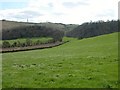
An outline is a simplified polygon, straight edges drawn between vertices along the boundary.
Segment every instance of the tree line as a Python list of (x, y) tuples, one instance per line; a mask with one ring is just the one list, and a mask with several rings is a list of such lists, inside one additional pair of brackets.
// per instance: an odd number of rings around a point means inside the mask
[(44, 44), (55, 43), (55, 40), (53, 39), (48, 40), (44, 42), (42, 42), (39, 40), (38, 40), (34, 42), (31, 40), (33, 39), (27, 38), (25, 42), (23, 42), (17, 41), (17, 40), (12, 43), (11, 43), (8, 41), (4, 40), (2, 44), (2, 48), (6, 48), (17, 47), (23, 47), (32, 46)]

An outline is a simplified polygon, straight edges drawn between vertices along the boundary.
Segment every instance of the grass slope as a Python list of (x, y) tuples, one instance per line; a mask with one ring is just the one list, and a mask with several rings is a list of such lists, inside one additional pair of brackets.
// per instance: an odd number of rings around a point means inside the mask
[(63, 45), (54, 48), (39, 50), (27, 51), (23, 52), (7, 53), (3, 54), (3, 88), (13, 87), (20, 88), (27, 87), (32, 88), (36, 87), (37, 88), (43, 88), (47, 87), (52, 88), (61, 88), (59, 87), (65, 88), (70, 87), (75, 88), (73, 87), (84, 88), (117, 88), (118, 86), (118, 37), (118, 33), (114, 33), (112, 34), (104, 35), (92, 38), (84, 39), (80, 40), (67, 38), (64, 39), (70, 39), (71, 41)]

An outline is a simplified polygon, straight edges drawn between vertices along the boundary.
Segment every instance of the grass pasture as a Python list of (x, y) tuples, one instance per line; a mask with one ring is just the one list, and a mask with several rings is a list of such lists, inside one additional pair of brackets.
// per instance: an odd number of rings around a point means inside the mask
[(55, 88), (117, 88), (119, 83), (118, 80), (118, 33), (114, 33), (112, 34), (104, 35), (96, 37), (85, 39), (79, 40), (72, 38), (65, 38), (65, 40), (70, 40), (70, 42), (69, 42), (57, 47), (47, 49), (27, 51), (21, 52), (8, 53), (4, 53), (2, 56), (3, 59), (2, 64), (3, 74), (2, 72), (3, 84), (3, 88)]

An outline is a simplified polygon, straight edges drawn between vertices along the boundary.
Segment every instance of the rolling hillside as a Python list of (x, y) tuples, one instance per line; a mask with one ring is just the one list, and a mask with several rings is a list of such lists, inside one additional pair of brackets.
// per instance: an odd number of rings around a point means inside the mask
[(2, 65), (3, 71), (3, 88), (35, 88), (86, 88), (117, 88), (119, 83), (118, 78), (118, 33), (111, 33), (113, 34), (109, 34), (91, 38), (85, 39), (80, 40), (72, 38), (64, 38), (64, 40), (69, 40), (71, 41), (65, 44), (54, 48), (39, 50), (28, 51), (11, 53), (5, 53), (2, 55), (3, 59), (3, 67)]

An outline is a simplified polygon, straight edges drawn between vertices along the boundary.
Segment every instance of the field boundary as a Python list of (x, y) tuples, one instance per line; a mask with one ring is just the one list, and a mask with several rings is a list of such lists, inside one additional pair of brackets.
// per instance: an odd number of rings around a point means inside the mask
[(69, 41), (60, 42), (58, 41), (54, 43), (52, 43), (44, 44), (32, 46), (23, 47), (19, 47), (9, 48), (0, 48), (0, 53), (4, 53), (13, 52), (26, 51), (30, 50), (43, 49), (55, 47), (63, 44), (69, 42)]

